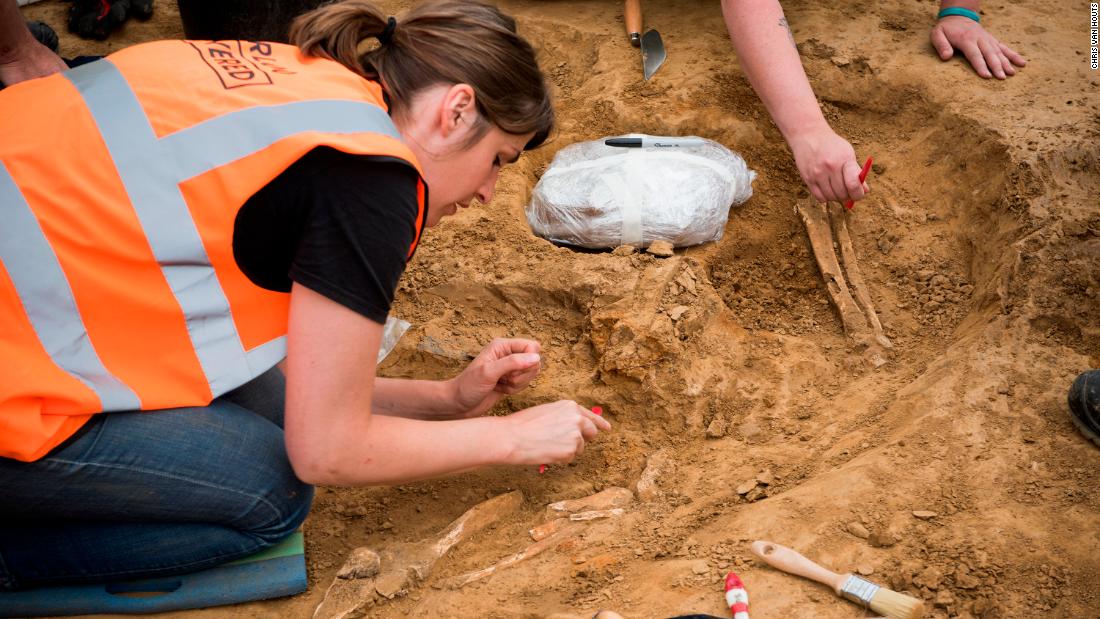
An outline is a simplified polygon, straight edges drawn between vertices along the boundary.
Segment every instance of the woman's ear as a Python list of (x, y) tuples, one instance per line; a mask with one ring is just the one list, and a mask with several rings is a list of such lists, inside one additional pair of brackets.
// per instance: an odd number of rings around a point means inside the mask
[(440, 120), (443, 137), (449, 137), (455, 130), (461, 130), (464, 125), (466, 130), (470, 129), (476, 121), (476, 98), (472, 87), (467, 84), (455, 84), (449, 88), (443, 98), (440, 110)]

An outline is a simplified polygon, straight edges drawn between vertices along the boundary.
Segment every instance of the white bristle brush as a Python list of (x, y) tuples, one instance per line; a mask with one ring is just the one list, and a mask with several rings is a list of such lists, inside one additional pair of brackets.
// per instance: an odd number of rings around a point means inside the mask
[(838, 574), (830, 571), (791, 549), (771, 542), (763, 541), (755, 541), (751, 546), (751, 552), (771, 566), (788, 573), (806, 578), (829, 586), (841, 597), (860, 604), (890, 619), (921, 619), (925, 614), (924, 604), (922, 600), (887, 589), (852, 574)]

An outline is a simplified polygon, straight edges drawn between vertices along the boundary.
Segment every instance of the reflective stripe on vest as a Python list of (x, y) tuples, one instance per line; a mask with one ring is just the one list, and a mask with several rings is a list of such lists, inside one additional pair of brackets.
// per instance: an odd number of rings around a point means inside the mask
[(132, 390), (107, 371), (90, 341), (67, 279), (35, 216), (5, 166), (0, 161), (0, 204), (6, 205), (4, 223), (0, 228), (0, 259), (12, 280), (36, 334), (46, 351), (58, 366), (93, 390), (106, 410), (134, 410), (140, 407), (140, 400)]
[[(214, 398), (239, 386), (273, 366), (287, 352), (285, 335), (245, 352), (228, 303), (179, 186), (184, 181), (261, 150), (295, 134), (310, 131), (333, 133), (376, 133), (400, 140), (400, 135), (384, 109), (366, 102), (343, 100), (316, 100), (242, 109), (211, 119), (158, 139), (137, 98), (121, 72), (106, 58), (71, 70), (63, 75), (77, 88), (93, 118), (161, 270), (183, 314), (190, 339)], [(106, 412), (141, 408), (136, 394), (106, 370), (88, 336), (64, 272), (21, 192), (6, 170), (0, 166), (0, 203), (15, 205), (12, 221), (6, 221), (0, 236), (0, 255), (41, 343), (57, 365), (93, 389)]]

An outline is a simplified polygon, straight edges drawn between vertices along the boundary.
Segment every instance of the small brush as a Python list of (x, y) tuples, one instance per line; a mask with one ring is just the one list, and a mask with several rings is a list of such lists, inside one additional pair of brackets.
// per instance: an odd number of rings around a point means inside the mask
[(838, 574), (830, 571), (791, 549), (771, 542), (757, 541), (751, 545), (751, 551), (764, 562), (780, 570), (824, 584), (832, 588), (839, 596), (862, 605), (890, 619), (921, 619), (925, 614), (924, 604), (922, 600), (881, 587), (871, 582), (851, 574)]

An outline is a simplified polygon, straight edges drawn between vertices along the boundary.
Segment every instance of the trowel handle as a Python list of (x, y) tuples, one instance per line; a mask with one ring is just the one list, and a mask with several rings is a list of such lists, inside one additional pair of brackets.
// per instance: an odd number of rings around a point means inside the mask
[(624, 13), (624, 20), (627, 32), (630, 38), (631, 44), (636, 47), (640, 47), (640, 41), (642, 26), (642, 18), (640, 0), (625, 0)]
[(835, 574), (793, 550), (784, 546), (765, 541), (754, 541), (750, 548), (752, 553), (771, 566), (791, 574), (799, 576), (827, 585), (839, 593), (848, 575)]

